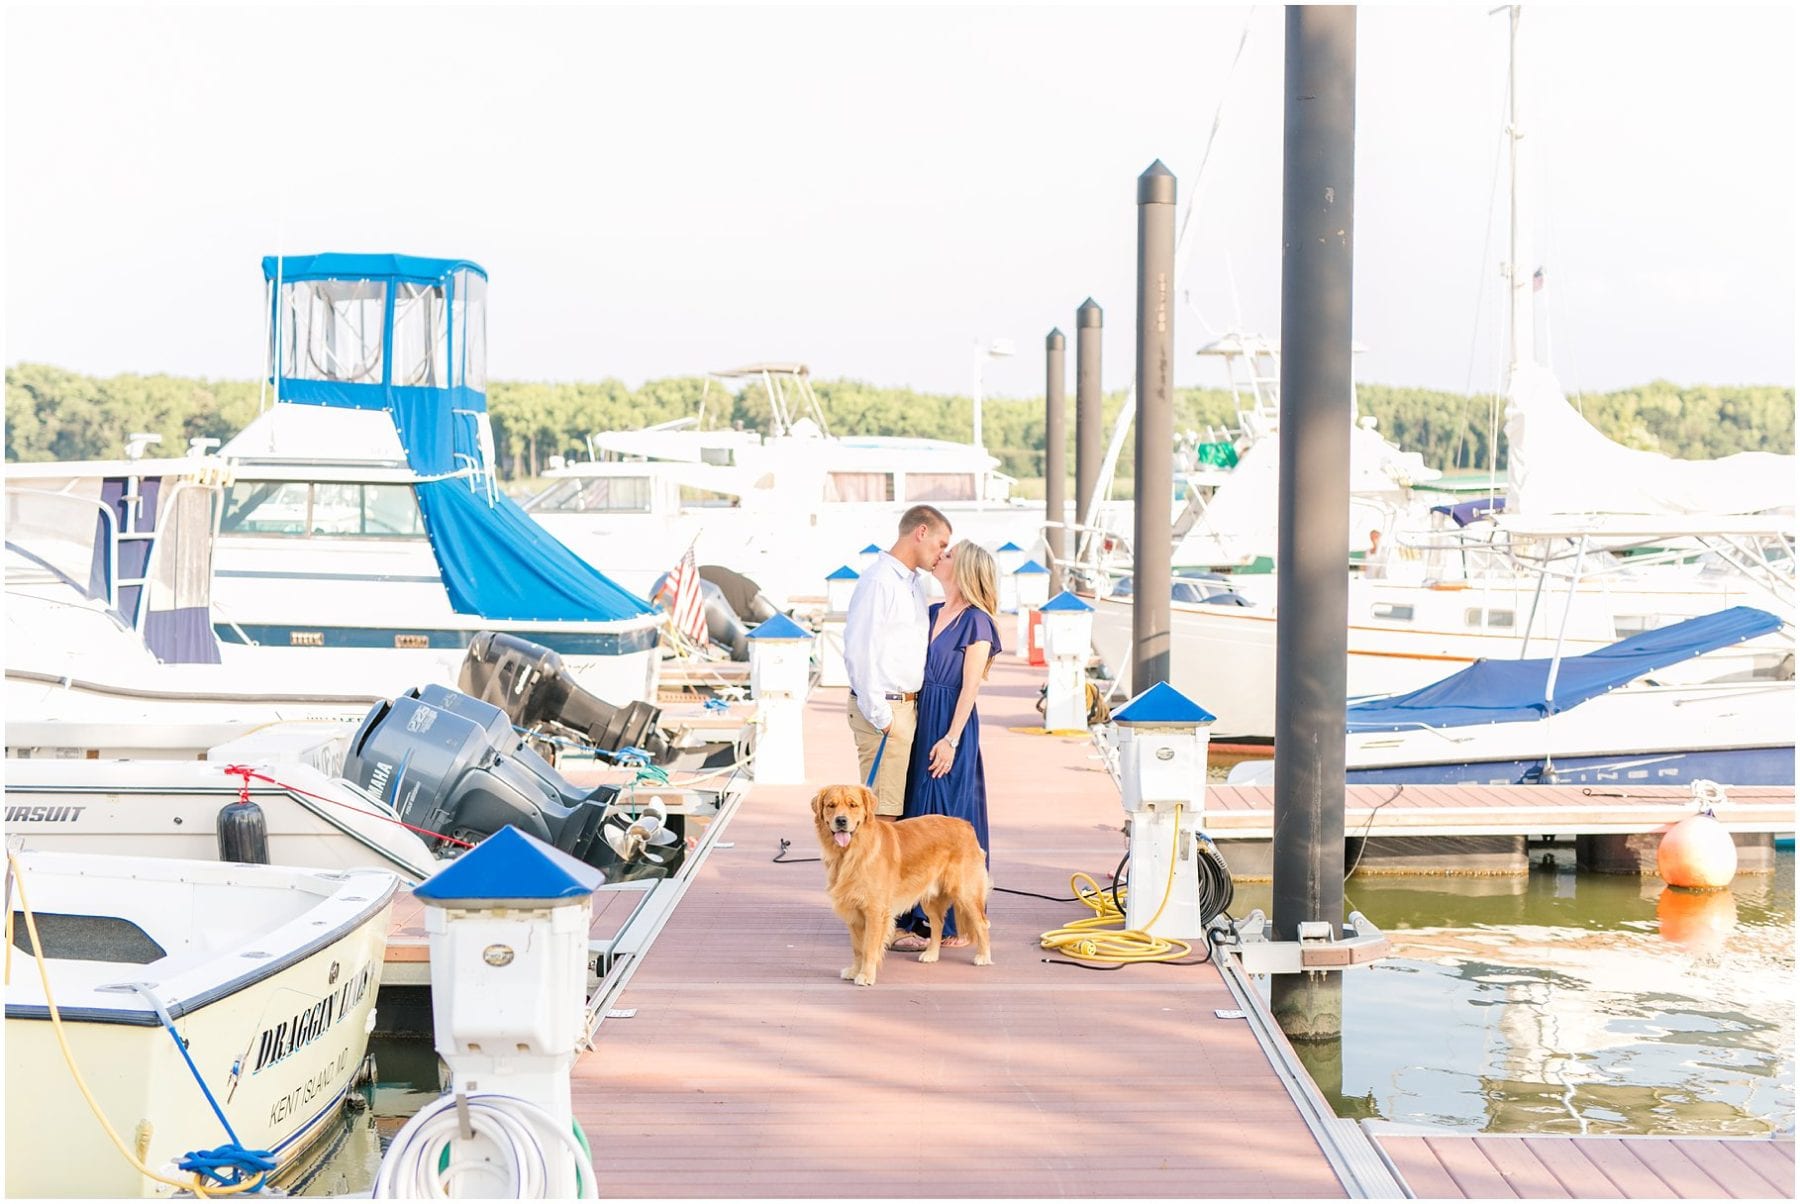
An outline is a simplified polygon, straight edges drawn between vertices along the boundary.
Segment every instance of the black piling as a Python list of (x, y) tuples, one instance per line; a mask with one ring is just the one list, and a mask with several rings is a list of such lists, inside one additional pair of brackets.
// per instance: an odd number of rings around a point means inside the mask
[[(1275, 939), (1297, 940), (1304, 926), (1324, 922), (1335, 938), (1343, 923), (1348, 506), (1352, 384), (1351, 376), (1355, 17), (1353, 6), (1293, 6), (1286, 9), (1277, 656), (1272, 916)], [(1275, 975), (1270, 1004), (1290, 1040), (1329, 1040), (1341, 1034), (1341, 974)]]
[(1099, 474), (1102, 454), (1103, 397), (1101, 381), (1101, 359), (1103, 324), (1103, 310), (1090, 296), (1077, 310), (1076, 377), (1076, 499), (1075, 522), (1088, 523)]
[(1133, 643), (1131, 688), (1136, 693), (1170, 679), (1170, 619), (1171, 499), (1173, 486), (1173, 293), (1176, 179), (1158, 159), (1138, 179), (1138, 264), (1133, 569)]
[[(1053, 328), (1046, 338), (1046, 394), (1044, 471), (1046, 521), (1052, 524), (1066, 524), (1067, 490), (1066, 470), (1067, 420), (1065, 337), (1060, 330)], [(1049, 550), (1050, 595), (1055, 596), (1063, 589), (1063, 565), (1068, 553), (1068, 533), (1062, 526), (1052, 526), (1046, 529), (1046, 545)]]

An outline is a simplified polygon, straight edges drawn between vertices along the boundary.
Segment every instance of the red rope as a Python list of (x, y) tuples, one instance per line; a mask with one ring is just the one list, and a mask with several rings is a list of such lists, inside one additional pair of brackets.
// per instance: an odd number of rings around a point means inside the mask
[(310, 792), (260, 773), (246, 765), (230, 765), (223, 768), (226, 774), (239, 776), (243, 779), (239, 797), (239, 802), (250, 802), (249, 782), (254, 779), (305, 797), (348, 809), (368, 817), (395, 824), (426, 837), (444, 841), (466, 849), (476, 847), (472, 843), (360, 808), (329, 797)]

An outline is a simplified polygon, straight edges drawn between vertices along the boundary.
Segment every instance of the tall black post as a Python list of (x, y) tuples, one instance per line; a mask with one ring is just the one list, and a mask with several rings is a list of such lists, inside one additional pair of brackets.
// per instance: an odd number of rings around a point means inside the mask
[[(1046, 520), (1053, 524), (1066, 524), (1067, 484), (1067, 419), (1065, 338), (1060, 329), (1053, 329), (1046, 338), (1046, 394), (1044, 471)], [(1068, 532), (1060, 525), (1047, 528), (1045, 542), (1050, 551), (1050, 592), (1053, 597), (1063, 589), (1063, 566), (1068, 554)]]
[(1090, 297), (1078, 308), (1076, 346), (1076, 501), (1075, 522), (1087, 524), (1098, 481), (1102, 454), (1103, 398), (1101, 380), (1101, 359), (1103, 324), (1103, 309)]
[(1137, 693), (1170, 679), (1170, 566), (1172, 542), (1170, 503), (1173, 487), (1173, 292), (1176, 179), (1158, 159), (1138, 179), (1138, 271), (1133, 568), (1133, 640), (1131, 689)]
[[(1286, 11), (1280, 415), (1275, 760), (1272, 916), (1276, 940), (1296, 940), (1304, 923), (1324, 921), (1335, 939), (1343, 923), (1346, 662), (1348, 609), (1348, 510), (1352, 383), (1351, 378), (1355, 11), (1351, 6), (1290, 6)], [(1341, 974), (1276, 975), (1271, 1005), (1290, 1039), (1329, 1040), (1341, 1033)]]

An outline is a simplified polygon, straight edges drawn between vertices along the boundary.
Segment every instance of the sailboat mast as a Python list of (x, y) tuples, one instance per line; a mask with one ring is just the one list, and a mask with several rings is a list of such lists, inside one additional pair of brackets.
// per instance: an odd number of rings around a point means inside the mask
[(1508, 138), (1509, 219), (1509, 258), (1507, 270), (1509, 292), (1508, 383), (1521, 365), (1535, 357), (1535, 336), (1533, 310), (1533, 283), (1527, 265), (1530, 254), (1527, 237), (1520, 227), (1521, 169), (1519, 149), (1524, 136), (1519, 108), (1519, 35), (1521, 5), (1509, 7)]

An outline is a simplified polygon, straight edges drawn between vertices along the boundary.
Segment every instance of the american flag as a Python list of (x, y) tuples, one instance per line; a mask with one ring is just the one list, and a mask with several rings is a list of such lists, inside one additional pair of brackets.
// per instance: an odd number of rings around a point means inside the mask
[(1534, 292), (1540, 291), (1544, 288), (1545, 282), (1545, 273), (1543, 268), (1539, 266), (1534, 273), (1532, 279), (1532, 288)]
[(702, 602), (699, 578), (693, 544), (690, 545), (675, 568), (669, 573), (662, 591), (667, 597), (671, 621), (677, 632), (693, 643), (703, 646), (707, 640), (707, 625)]

